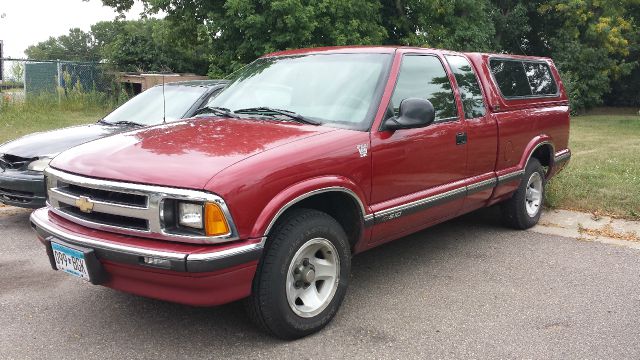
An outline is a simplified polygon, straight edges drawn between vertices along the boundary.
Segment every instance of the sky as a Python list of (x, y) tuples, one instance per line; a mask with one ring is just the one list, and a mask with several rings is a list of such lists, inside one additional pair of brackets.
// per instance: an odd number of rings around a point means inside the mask
[[(101, 0), (91, 0), (87, 2), (80, 0), (0, 0), (0, 38), (4, 43), (4, 57), (25, 58), (24, 50), (29, 46), (46, 40), (51, 36), (55, 37), (66, 34), (70, 28), (77, 27), (85, 31), (90, 30), (90, 26), (98, 21), (112, 20), (118, 15), (112, 8), (103, 6)], [(127, 19), (138, 19), (143, 7), (140, 2), (136, 2), (132, 10), (127, 13)]]

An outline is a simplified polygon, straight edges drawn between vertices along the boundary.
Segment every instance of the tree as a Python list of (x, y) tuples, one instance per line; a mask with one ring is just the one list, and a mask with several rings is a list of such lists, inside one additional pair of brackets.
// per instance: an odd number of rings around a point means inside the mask
[[(640, 66), (636, 66), (629, 75), (619, 77), (614, 79), (611, 86), (611, 92), (605, 96), (604, 100), (606, 105), (617, 106), (630, 106), (640, 108)], [(634, 35), (630, 42), (629, 48), (630, 48), (628, 59), (632, 61), (636, 61), (640, 60), (640, 31), (638, 31), (638, 21), (640, 21), (640, 0), (633, 2), (629, 2), (626, 7), (627, 13), (632, 16), (636, 22), (634, 28), (635, 28)]]
[[(363, 0), (276, 0), (272, 1), (256, 0), (194, 0), (190, 1), (174, 0), (143, 0), (150, 14), (163, 10), (167, 15), (166, 20), (170, 22), (172, 32), (183, 38), (195, 38), (199, 43), (207, 45), (210, 63), (209, 73), (213, 76), (219, 76), (237, 69), (265, 53), (292, 48), (334, 45), (361, 44), (382, 44), (387, 34), (381, 23), (380, 3)], [(114, 7), (121, 11), (129, 9), (132, 2), (125, 0), (105, 0), (105, 5)]]
[(492, 49), (492, 40), (495, 33), (495, 29), (490, 17), (489, 9), (490, 3), (485, 0), (460, 0), (446, 1), (434, 0), (430, 1), (416, 0), (383, 0), (382, 22), (389, 35), (384, 42), (387, 44), (432, 47), (464, 51), (488, 51)]
[(20, 82), (20, 83), (24, 81), (24, 65), (22, 62), (14, 61), (10, 71), (11, 75), (11, 79), (15, 82)]
[(28, 58), (36, 60), (54, 60), (58, 59), (62, 60), (79, 61), (96, 61), (100, 60), (100, 55), (98, 50), (95, 46), (91, 33), (87, 33), (78, 28), (71, 28), (68, 35), (63, 35), (56, 38), (52, 37), (45, 41), (28, 47), (25, 52)]
[[(142, 0), (148, 14), (164, 11), (171, 26), (170, 34), (197, 42), (199, 47), (209, 58), (209, 74), (217, 76), (231, 72), (265, 53), (293, 48), (332, 45), (358, 45), (381, 44), (434, 47), (456, 50), (501, 52), (552, 57), (558, 65), (575, 109), (580, 109), (599, 104), (610, 89), (610, 84), (626, 78), (637, 65), (639, 33), (636, 22), (640, 16), (640, 0), (382, 0), (378, 1), (354, 0)], [(103, 0), (104, 4), (122, 11), (130, 9), (134, 0)]]
[(171, 30), (170, 25), (166, 20), (149, 19), (135, 21), (123, 21), (99, 22), (91, 27), (91, 32), (95, 39), (96, 46), (100, 49), (100, 53), (105, 61), (121, 71), (158, 71), (191, 72), (201, 74), (207, 74), (208, 61), (205, 51), (197, 41), (188, 41), (178, 38)]
[(496, 30), (494, 41), (494, 49), (498, 51), (522, 54), (530, 53), (532, 47), (540, 43), (539, 35), (534, 32), (531, 24), (536, 22), (537, 13), (536, 2), (515, 0), (493, 0), (490, 9), (491, 18)]
[(209, 67), (207, 41), (201, 41), (192, 35), (186, 36), (173, 31), (171, 24), (164, 20), (154, 19), (144, 19), (135, 21), (126, 21), (120, 20), (100, 22), (93, 25), (88, 33), (76, 28), (70, 30), (68, 35), (63, 35), (56, 38), (51, 37), (47, 40), (29, 47), (25, 52), (30, 59), (39, 60), (97, 61), (103, 61), (112, 65), (119, 71), (160, 71), (191, 72), (199, 74), (206, 74)]
[(602, 104), (603, 95), (609, 92), (611, 81), (627, 75), (638, 65), (637, 59), (630, 59), (629, 55), (637, 36), (637, 28), (632, 14), (628, 13), (629, 5), (638, 2), (637, 0), (577, 0), (569, 1), (551, 0), (538, 5), (538, 13), (542, 16), (541, 31), (548, 39), (548, 55), (552, 56), (562, 74), (574, 109), (579, 110)]

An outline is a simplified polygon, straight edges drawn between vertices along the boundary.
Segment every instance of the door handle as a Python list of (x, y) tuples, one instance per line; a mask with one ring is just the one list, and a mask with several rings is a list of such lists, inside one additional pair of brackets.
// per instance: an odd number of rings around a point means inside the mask
[(461, 132), (456, 134), (456, 144), (459, 145), (463, 145), (467, 143), (467, 133), (465, 132)]

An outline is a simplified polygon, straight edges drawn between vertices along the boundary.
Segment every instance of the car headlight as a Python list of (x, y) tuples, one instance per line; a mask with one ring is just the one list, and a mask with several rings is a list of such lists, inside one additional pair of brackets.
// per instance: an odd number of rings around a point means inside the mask
[(164, 206), (163, 217), (165, 225), (170, 232), (185, 233), (187, 234), (194, 233), (207, 236), (216, 236), (225, 235), (230, 233), (230, 228), (223, 210), (220, 205), (214, 202), (193, 202), (167, 199)]
[(178, 204), (179, 211), (178, 212), (178, 222), (180, 226), (184, 226), (193, 228), (198, 229), (202, 229), (204, 225), (203, 208), (202, 204), (186, 203), (182, 202)]
[(32, 161), (32, 162), (28, 164), (27, 168), (31, 171), (42, 172), (48, 167), (50, 162), (51, 162), (52, 158), (40, 158), (40, 159)]

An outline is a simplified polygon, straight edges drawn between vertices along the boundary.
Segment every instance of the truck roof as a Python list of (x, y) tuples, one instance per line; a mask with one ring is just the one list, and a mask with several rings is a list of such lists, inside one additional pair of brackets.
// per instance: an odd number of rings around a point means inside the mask
[(280, 51), (266, 54), (262, 57), (283, 56), (320, 53), (367, 53), (371, 52), (378, 53), (393, 53), (397, 50), (402, 49), (431, 50), (443, 52), (450, 54), (463, 54), (469, 56), (477, 56), (481, 57), (488, 56), (497, 56), (518, 59), (550, 59), (545, 57), (505, 54), (506, 53), (492, 53), (470, 52), (460, 52), (443, 49), (428, 48), (404, 46), (332, 46), (328, 47), (306, 48)]

